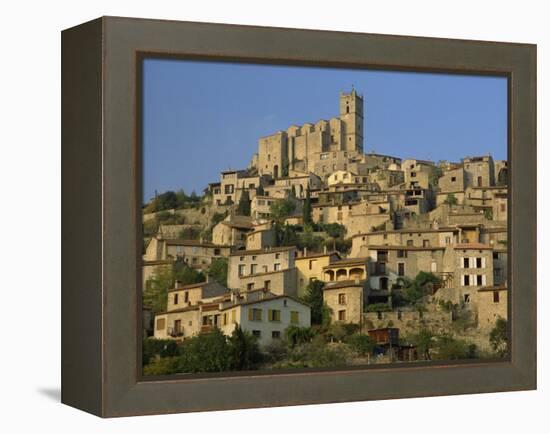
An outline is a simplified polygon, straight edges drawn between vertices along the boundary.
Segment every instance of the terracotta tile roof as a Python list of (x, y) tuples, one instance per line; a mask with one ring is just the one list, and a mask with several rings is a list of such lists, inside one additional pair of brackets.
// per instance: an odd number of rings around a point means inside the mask
[(491, 286), (483, 287), (479, 289), (478, 288), (478, 292), (492, 291), (506, 291), (508, 290), (507, 286), (503, 285), (495, 285)]
[(328, 251), (330, 252), (322, 253), (314, 253), (308, 254), (305, 256), (300, 256), (295, 258), (295, 261), (311, 259), (327, 256), (336, 255), (339, 257), (341, 257), (339, 252), (337, 251)]
[(456, 244), (453, 249), (460, 250), (465, 250), (469, 249), (478, 250), (492, 250), (493, 248), (492, 246), (484, 244), (478, 243), (465, 243), (461, 244)]
[(196, 247), (219, 248), (230, 248), (230, 245), (219, 245), (211, 243), (205, 242), (200, 243), (200, 240), (194, 240), (174, 239), (167, 239), (165, 241), (167, 245), (196, 246)]
[(336, 268), (342, 266), (354, 265), (359, 264), (363, 265), (367, 263), (368, 258), (364, 257), (360, 258), (348, 258), (337, 261), (332, 263), (327, 266), (323, 267), (323, 269)]
[(362, 287), (364, 286), (366, 281), (365, 280), (361, 280), (358, 282), (354, 280), (345, 280), (343, 281), (338, 281), (334, 283), (330, 284), (328, 284), (322, 289), (325, 290), (329, 290), (345, 288), (350, 287)]
[(230, 256), (244, 256), (251, 255), (266, 254), (282, 252), (289, 251), (297, 248), (294, 246), (289, 246), (287, 247), (278, 247), (269, 249), (247, 250), (242, 250), (231, 253)]

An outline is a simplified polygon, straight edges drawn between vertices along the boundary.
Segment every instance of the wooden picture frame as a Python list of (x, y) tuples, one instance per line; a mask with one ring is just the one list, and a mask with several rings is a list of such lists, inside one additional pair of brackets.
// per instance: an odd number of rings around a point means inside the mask
[[(457, 40), (138, 19), (105, 17), (62, 31), (62, 402), (103, 417), (276, 406), (535, 389), (536, 385), (536, 45)], [(509, 103), (508, 111), (509, 209), (509, 323), (511, 343), (508, 360), (436, 364), (428, 363), (335, 370), (229, 374), (186, 378), (144, 379), (140, 374), (141, 328), (140, 277), (141, 239), (141, 190), (140, 107), (141, 59), (149, 56), (297, 65), (499, 75), (508, 77)]]

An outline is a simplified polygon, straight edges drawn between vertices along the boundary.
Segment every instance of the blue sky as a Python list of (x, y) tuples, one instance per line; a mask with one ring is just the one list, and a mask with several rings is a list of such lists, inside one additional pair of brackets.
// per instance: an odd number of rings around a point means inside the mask
[(256, 151), (258, 138), (286, 128), (291, 125), (331, 118), (339, 114), (339, 93), (354, 88), (365, 97), (364, 150), (406, 158), (459, 161), (463, 156), (490, 154), (496, 159), (505, 159), (507, 143), (507, 84), (505, 78), (440, 74), (241, 64), (194, 61), (146, 59), (144, 63), (143, 121), (144, 133), (144, 199), (148, 201), (157, 192), (182, 188), (188, 193), (194, 190), (198, 193), (210, 182), (218, 181), (220, 170), (245, 168)]

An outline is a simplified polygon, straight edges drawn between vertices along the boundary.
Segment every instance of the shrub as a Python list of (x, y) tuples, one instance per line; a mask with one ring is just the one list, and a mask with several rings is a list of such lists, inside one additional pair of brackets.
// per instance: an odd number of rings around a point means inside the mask
[(180, 361), (179, 357), (168, 357), (156, 359), (151, 362), (143, 367), (143, 376), (164, 375), (169, 375), (174, 374), (179, 372), (179, 365)]
[(233, 356), (231, 349), (226, 338), (221, 331), (215, 328), (212, 332), (201, 333), (184, 342), (182, 346), (182, 355), (180, 359), (179, 368), (180, 372), (187, 372), (191, 373), (204, 372), (217, 372), (229, 370), (232, 366)]
[(375, 347), (375, 343), (373, 341), (368, 335), (364, 334), (357, 333), (350, 336), (346, 339), (346, 342), (354, 352), (361, 356), (365, 356), (372, 353)]
[(368, 304), (366, 308), (367, 312), (386, 312), (391, 311), (391, 309), (388, 303), (370, 303), (372, 304)]
[(161, 358), (172, 357), (179, 355), (179, 349), (178, 345), (175, 341), (171, 340), (166, 340), (151, 338), (146, 338), (143, 340), (142, 353), (142, 364), (145, 365), (149, 364), (154, 358), (159, 357)]
[(240, 326), (237, 326), (228, 341), (229, 347), (230, 363), (231, 369), (238, 370), (250, 370), (257, 366), (257, 364), (261, 362), (262, 358), (256, 338), (251, 334), (242, 330)]
[(315, 333), (311, 327), (300, 327), (291, 325), (285, 330), (285, 334), (287, 339), (288, 344), (292, 347), (309, 342), (311, 341)]

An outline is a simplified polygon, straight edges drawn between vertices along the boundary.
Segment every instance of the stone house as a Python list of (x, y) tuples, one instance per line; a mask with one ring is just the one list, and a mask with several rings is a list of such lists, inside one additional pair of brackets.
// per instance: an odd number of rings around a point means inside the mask
[(224, 287), (216, 282), (206, 282), (181, 286), (177, 281), (175, 287), (168, 291), (166, 311), (160, 313), (155, 316), (154, 329), (154, 337), (158, 339), (182, 339), (191, 337), (197, 334), (201, 331), (204, 316), (209, 316), (211, 311), (211, 303), (220, 297), (228, 294), (228, 290)]
[(477, 290), (476, 304), (478, 317), (478, 327), (489, 331), (494, 327), (498, 318), (508, 319), (508, 288), (504, 285), (497, 285), (495, 286), (491, 286), (483, 287)]
[(474, 298), (478, 289), (482, 287), (493, 285), (493, 247), (478, 243), (470, 243), (454, 245), (454, 261), (446, 266), (455, 268), (454, 289), (451, 299), (454, 303), (458, 303), (468, 305)]
[(276, 243), (276, 234), (274, 228), (266, 228), (256, 229), (246, 234), (246, 250), (261, 250), (273, 247), (275, 247)]
[(144, 261), (166, 261), (183, 260), (189, 267), (200, 269), (205, 269), (211, 264), (213, 260), (220, 258), (228, 257), (233, 249), (231, 245), (225, 245), (202, 242), (198, 240), (164, 239), (160, 234), (151, 239), (143, 256)]
[(444, 197), (451, 193), (456, 195), (464, 192), (466, 187), (466, 177), (465, 172), (463, 166), (444, 171), (442, 176), (438, 180), (438, 187), (440, 194)]
[(211, 186), (213, 194), (213, 203), (217, 205), (222, 205), (228, 203), (238, 203), (242, 194), (246, 189), (251, 199), (256, 195), (256, 189), (261, 185), (266, 187), (269, 183), (269, 178), (252, 173), (247, 170), (230, 170), (221, 172), (219, 187), (215, 185)]
[(430, 177), (435, 170), (435, 166), (433, 162), (414, 159), (408, 159), (402, 161), (401, 168), (404, 173), (404, 181), (407, 189), (430, 189)]
[(337, 322), (350, 323), (361, 325), (366, 287), (366, 281), (356, 280), (348, 280), (330, 283), (323, 288), (323, 300), (331, 310), (331, 323)]
[(212, 240), (214, 244), (221, 245), (230, 245), (238, 248), (243, 248), (246, 244), (247, 234), (253, 231), (255, 227), (253, 219), (247, 216), (239, 216), (230, 214), (225, 219), (214, 226), (212, 230)]
[(262, 250), (255, 250), (239, 251), (229, 256), (228, 271), (228, 286), (232, 289), (242, 288), (241, 279), (251, 276), (254, 280), (246, 283), (253, 283), (257, 287), (258, 279), (264, 278), (262, 276), (258, 277), (258, 274), (262, 275), (265, 273), (278, 272), (295, 268), (295, 258), (297, 255), (297, 251), (295, 247), (279, 247)]
[(493, 215), (493, 220), (501, 222), (507, 222), (508, 214), (508, 197), (507, 192), (498, 192), (494, 194), (493, 199), (492, 209)]
[(463, 159), (463, 164), (465, 175), (465, 187), (489, 187), (495, 185), (495, 181), (494, 172), (495, 174), (494, 162), (491, 156), (468, 157)]

